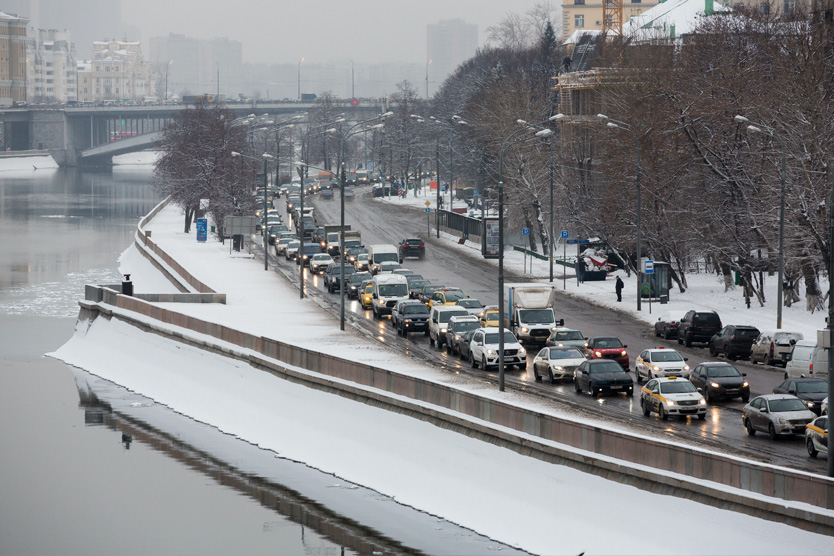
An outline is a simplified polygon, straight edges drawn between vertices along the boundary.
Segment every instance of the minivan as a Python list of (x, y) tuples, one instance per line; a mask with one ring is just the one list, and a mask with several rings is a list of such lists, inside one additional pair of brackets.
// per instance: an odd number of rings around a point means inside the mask
[(391, 244), (378, 244), (376, 245), (372, 245), (369, 249), (369, 266), (370, 270), (373, 274), (377, 274), (380, 269), (380, 263), (388, 261), (402, 264), (397, 247)]
[(384, 315), (390, 314), (393, 308), (398, 302), (408, 300), (408, 286), (405, 276), (392, 274), (376, 275), (372, 281), (372, 308), (374, 318), (380, 318)]
[[(791, 378), (810, 377), (828, 379), (828, 349), (817, 344), (822, 343), (811, 340), (800, 340), (794, 345), (789, 359), (787, 362), (784, 375), (785, 379)], [(828, 331), (821, 331), (824, 335)]]

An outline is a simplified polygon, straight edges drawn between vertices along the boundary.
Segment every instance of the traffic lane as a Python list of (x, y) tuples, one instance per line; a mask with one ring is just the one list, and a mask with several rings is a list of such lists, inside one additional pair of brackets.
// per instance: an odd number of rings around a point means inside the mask
[[(710, 406), (706, 422), (693, 419), (662, 421), (655, 415), (644, 417), (639, 405), (639, 385), (635, 385), (635, 395), (630, 398), (623, 396), (608, 396), (595, 400), (586, 395), (575, 395), (572, 383), (549, 385), (546, 380), (541, 385), (533, 382), (532, 359), (538, 350), (531, 347), (528, 351), (528, 369), (523, 371), (507, 370), (504, 375), (508, 386), (553, 398), (556, 403), (570, 402), (571, 406), (583, 408), (596, 418), (607, 419), (616, 424), (629, 423), (638, 429), (674, 440), (692, 441), (717, 450), (812, 471), (819, 467), (804, 454), (802, 442), (762, 442), (761, 438), (750, 439), (741, 425), (741, 402), (720, 402)], [(403, 264), (434, 282), (458, 286), (487, 304), (494, 303), (497, 287), (494, 268), (450, 249), (442, 248), (429, 238), (425, 260), (409, 259)], [(576, 298), (559, 293), (557, 306), (564, 314), (568, 325), (581, 329), (586, 336), (611, 335), (619, 337), (627, 345), (633, 368), (634, 357), (643, 349), (658, 345), (651, 327), (617, 311), (596, 307)], [(346, 203), (346, 222), (362, 231), (365, 246), (376, 242), (397, 243), (408, 235), (425, 236), (411, 233), (408, 226), (394, 226), (381, 222), (378, 203), (355, 203)], [(428, 346), (427, 338), (412, 335), (407, 342), (414, 347), (407, 352), (457, 372), (472, 372), (467, 363)], [(661, 343), (679, 350), (689, 358), (690, 367), (710, 358), (706, 350), (675, 345), (674, 341)], [(389, 345), (397, 345), (405, 340), (397, 338), (387, 319), (377, 323), (378, 338)], [(756, 386), (759, 376), (773, 380), (774, 372), (749, 368), (753, 395), (771, 391)], [(319, 215), (328, 219), (338, 216), (338, 203), (316, 203), (317, 208), (326, 205)], [(407, 219), (408, 213), (403, 210), (389, 210), (385, 204), (386, 213), (393, 212), (396, 219)], [(369, 311), (364, 318), (371, 319)]]

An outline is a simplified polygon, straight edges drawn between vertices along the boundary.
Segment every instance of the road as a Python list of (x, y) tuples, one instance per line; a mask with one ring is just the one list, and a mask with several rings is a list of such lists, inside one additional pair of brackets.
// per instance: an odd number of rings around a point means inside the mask
[[(706, 420), (672, 418), (664, 422), (654, 414), (644, 417), (639, 404), (639, 385), (635, 384), (635, 396), (611, 395), (595, 399), (586, 394), (576, 394), (572, 383), (534, 382), (532, 360), (539, 348), (529, 346), (528, 351), (528, 367), (525, 371), (512, 369), (505, 372), (506, 388), (532, 395), (562, 411), (569, 409), (577, 415), (610, 422), (639, 433), (698, 446), (745, 458), (826, 475), (826, 462), (824, 458), (813, 459), (808, 456), (801, 436), (773, 441), (762, 433), (750, 438), (741, 424), (741, 411), (744, 405), (740, 400), (710, 403)], [(356, 188), (356, 200), (346, 203), (345, 222), (361, 232), (365, 246), (380, 243), (396, 244), (406, 237), (421, 237), (427, 242), (426, 256), (423, 260), (407, 259), (403, 265), (437, 284), (460, 287), (469, 295), (486, 304), (497, 304), (497, 269), (474, 252), (470, 257), (447, 247), (442, 240), (427, 236), (425, 213), (408, 207), (400, 207), (372, 199), (369, 188)], [(710, 358), (706, 347), (689, 348), (655, 338), (651, 327), (626, 315), (559, 293), (557, 300), (557, 318), (564, 318), (566, 326), (581, 330), (585, 336), (618, 336), (627, 347), (632, 367), (635, 356), (644, 349), (661, 345), (675, 348), (686, 357), (691, 368)], [(387, 319), (377, 321), (355, 301), (345, 298), (345, 313), (347, 321), (369, 336), (404, 353), (444, 370), (498, 385), (498, 373), (471, 369), (469, 363), (429, 346), (428, 338), (418, 334), (407, 339), (399, 337)], [(746, 374), (751, 386), (751, 396), (769, 393), (782, 381), (783, 369), (739, 361), (735, 364)], [(324, 200), (311, 195), (304, 199), (316, 207), (316, 219), (319, 225), (340, 224), (340, 205), (337, 194), (334, 200)], [(315, 275), (307, 279), (308, 294), (339, 317), (340, 297), (325, 290), (322, 277)], [(274, 251), (271, 260), (294, 283), (298, 284), (298, 268), (296, 263), (274, 258)], [(505, 281), (512, 282), (526, 280), (505, 271)], [(285, 207), (282, 199), (276, 205), (285, 215)]]

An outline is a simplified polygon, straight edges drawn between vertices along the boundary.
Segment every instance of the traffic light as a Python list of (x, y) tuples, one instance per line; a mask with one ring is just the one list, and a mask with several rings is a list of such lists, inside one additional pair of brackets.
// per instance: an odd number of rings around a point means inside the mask
[(351, 103), (352, 106), (355, 107), (359, 105), (359, 101), (356, 97), (352, 98)]

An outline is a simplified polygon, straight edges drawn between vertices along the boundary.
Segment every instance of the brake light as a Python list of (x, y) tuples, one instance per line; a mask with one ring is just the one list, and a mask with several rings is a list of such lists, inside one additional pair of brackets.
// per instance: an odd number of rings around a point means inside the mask
[(774, 352), (774, 346), (773, 342), (770, 342), (770, 355), (772, 359)]
[(733, 340), (735, 339), (735, 335), (732, 335), (730, 339)]

